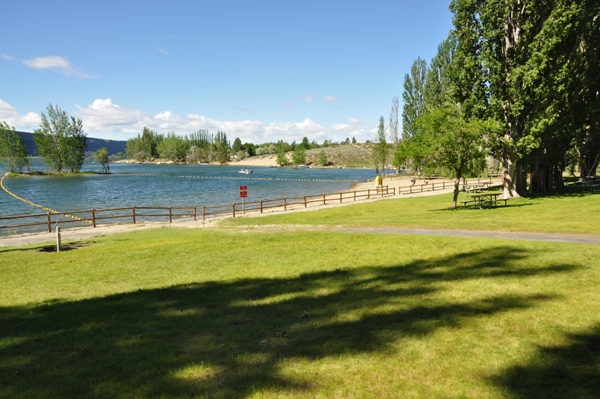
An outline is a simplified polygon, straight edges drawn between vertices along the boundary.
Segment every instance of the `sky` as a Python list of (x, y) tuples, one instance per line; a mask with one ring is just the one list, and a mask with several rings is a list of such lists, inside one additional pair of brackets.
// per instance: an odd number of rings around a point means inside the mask
[(452, 28), (449, 0), (299, 0), (127, 1), (0, 0), (0, 119), (20, 131), (32, 132), (39, 126), (41, 114), (52, 104), (80, 119), (88, 137), (123, 140), (135, 137), (146, 127), (162, 134), (188, 135), (201, 129), (225, 132), (230, 140), (236, 138), (256, 144), (281, 140), (300, 142), (304, 136), (321, 144), (324, 140), (341, 141), (354, 137), (360, 142), (375, 139), (380, 116), (388, 126), (393, 96), (399, 96), (401, 115), (404, 77), (417, 57), (430, 61)]

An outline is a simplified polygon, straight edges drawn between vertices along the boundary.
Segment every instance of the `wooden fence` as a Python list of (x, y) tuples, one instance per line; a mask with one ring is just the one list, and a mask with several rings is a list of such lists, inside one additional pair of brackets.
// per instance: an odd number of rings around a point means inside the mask
[[(327, 194), (321, 194), (279, 198), (247, 202), (234, 202), (230, 204), (210, 206), (202, 206), (199, 215), (197, 206), (182, 207), (136, 206), (116, 208), (82, 210), (57, 213), (50, 212), (35, 214), (0, 217), (0, 231), (7, 231), (11, 234), (16, 233), (18, 229), (25, 229), (29, 232), (38, 231), (42, 229), (52, 233), (52, 226), (60, 225), (62, 229), (66, 225), (89, 225), (96, 227), (100, 224), (109, 224), (113, 222), (128, 223), (144, 222), (159, 219), (173, 223), (173, 221), (183, 219), (196, 221), (199, 216), (203, 220), (218, 217), (234, 217), (249, 213), (263, 213), (269, 211), (285, 211), (304, 208), (311, 206), (323, 206), (398, 195), (440, 190), (444, 190), (453, 186), (453, 182), (429, 182), (424, 184), (418, 184), (401, 187), (395, 187), (381, 186), (371, 189), (347, 191)], [(491, 178), (468, 181), (464, 184), (479, 184), (485, 182), (491, 182)], [(14, 221), (23, 221), (23, 223), (9, 225)]]

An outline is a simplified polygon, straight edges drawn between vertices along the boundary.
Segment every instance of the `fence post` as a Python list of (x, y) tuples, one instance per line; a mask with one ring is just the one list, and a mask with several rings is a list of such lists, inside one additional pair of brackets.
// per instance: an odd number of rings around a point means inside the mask
[(194, 208), (193, 216), (193, 220), (196, 221), (197, 213), (197, 209), (195, 205), (194, 204), (193, 210)]
[(235, 217), (235, 202), (233, 202), (232, 205), (232, 213), (234, 219)]
[(169, 223), (172, 223), (172, 208), (169, 204), (168, 211), (169, 209)]
[(50, 233), (52, 232), (51, 225), (51, 219), (50, 212), (47, 212), (47, 218), (48, 228), (48, 232)]
[(327, 194), (323, 193), (323, 205), (326, 205), (326, 195)]
[(284, 211), (287, 211), (287, 201), (286, 197), (283, 198), (284, 206)]
[(202, 220), (205, 221), (205, 214), (206, 216), (205, 210), (205, 206), (202, 206)]
[(356, 202), (356, 189), (354, 192), (354, 202)]
[(343, 195), (341, 191), (340, 193), (340, 203), (342, 203), (342, 195)]
[(432, 191), (435, 191), (435, 183), (432, 183)]
[(368, 192), (368, 199), (370, 199), (370, 190), (371, 190), (369, 187)]
[(95, 210), (96, 209), (92, 208), (92, 223), (94, 228), (96, 228), (96, 221), (95, 214)]
[(132, 216), (133, 224), (136, 224), (136, 220), (135, 205), (133, 205), (132, 208)]
[(262, 215), (263, 211), (263, 200), (260, 200), (260, 212)]
[(56, 228), (56, 240), (57, 252), (60, 252), (61, 250), (61, 227), (57, 225)]
[(304, 206), (306, 209), (307, 205), (306, 196), (303, 197), (304, 202)]

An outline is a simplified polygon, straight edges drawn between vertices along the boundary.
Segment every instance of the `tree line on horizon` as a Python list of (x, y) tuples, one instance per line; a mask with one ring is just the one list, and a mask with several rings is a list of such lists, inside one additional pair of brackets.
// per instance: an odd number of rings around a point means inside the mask
[(430, 64), (418, 57), (405, 77), (403, 86), (402, 135), (395, 153), (394, 163), (419, 171), (445, 173), (458, 179), (462, 176), (480, 173), (485, 166), (485, 156), (498, 160), (506, 172), (506, 192), (511, 195), (526, 195), (554, 190), (563, 186), (563, 172), (578, 169), (582, 177), (596, 174), (600, 157), (600, 77), (598, 71), (600, 48), (600, 3), (596, 0), (513, 0), (506, 1), (453, 0), (450, 5), (454, 26), (447, 39), (442, 42)]
[[(315, 141), (310, 142), (305, 136), (300, 143), (281, 141), (256, 144), (247, 142), (243, 143), (238, 137), (231, 144), (225, 132), (218, 131), (215, 135), (207, 130), (199, 130), (189, 135), (180, 135), (170, 132), (165, 135), (155, 132), (145, 126), (143, 132), (135, 137), (127, 140), (126, 149), (126, 157), (142, 162), (158, 159), (168, 159), (174, 162), (197, 163), (217, 162), (223, 164), (229, 162), (231, 158), (242, 160), (253, 156), (276, 155), (278, 164), (283, 166), (289, 164), (287, 153), (293, 151), (292, 162), (297, 165), (306, 163), (305, 152), (311, 149), (358, 143), (355, 138), (347, 139), (340, 144), (326, 139), (321, 146)], [(324, 165), (328, 163), (321, 153), (320, 163)]]

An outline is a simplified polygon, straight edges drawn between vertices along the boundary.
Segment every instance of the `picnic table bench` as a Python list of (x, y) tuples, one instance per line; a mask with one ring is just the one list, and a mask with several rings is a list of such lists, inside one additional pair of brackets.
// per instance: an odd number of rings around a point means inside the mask
[(594, 176), (589, 176), (579, 181), (575, 182), (573, 185), (581, 191), (586, 191), (584, 190), (592, 191), (600, 188), (600, 179)]
[(500, 201), (504, 201), (504, 205), (505, 207), (509, 198), (498, 198), (501, 193), (483, 193), (479, 194), (473, 194), (468, 196), (472, 199), (462, 202), (466, 210), (471, 203), (474, 207), (478, 207), (479, 209), (483, 209), (487, 203), (487, 210), (493, 207), (497, 207), (497, 203)]

